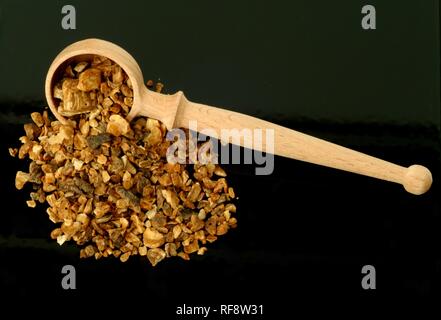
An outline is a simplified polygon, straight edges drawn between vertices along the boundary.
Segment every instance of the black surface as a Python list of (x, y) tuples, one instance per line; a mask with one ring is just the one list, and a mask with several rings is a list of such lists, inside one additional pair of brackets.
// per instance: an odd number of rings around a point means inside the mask
[[(3, 170), (0, 186), (0, 290), (16, 301), (58, 297), (70, 303), (99, 299), (117, 301), (129, 296), (139, 299), (144, 308), (172, 316), (178, 304), (264, 304), (266, 317), (289, 312), (307, 302), (334, 301), (337, 308), (345, 309), (350, 301), (368, 304), (404, 299), (435, 298), (440, 296), (441, 262), (439, 187), (440, 170), (439, 11), (438, 1), (369, 1), (377, 8), (377, 31), (363, 31), (360, 26), (362, 1), (298, 1), (294, 3), (259, 1), (223, 2), (195, 1), (93, 1), (70, 1), (77, 8), (77, 30), (65, 31), (60, 26), (62, 1), (2, 1), (0, 7), (0, 158)], [(57, 53), (67, 44), (88, 37), (97, 37), (116, 42), (132, 53), (139, 62), (146, 78), (161, 79), (170, 93), (182, 89), (190, 99), (254, 115), (406, 166), (416, 163), (430, 167), (434, 178), (433, 188), (423, 196), (409, 195), (398, 185), (277, 157), (273, 175), (255, 177), (252, 165), (227, 165), (229, 178), (237, 193), (239, 227), (210, 246), (206, 255), (187, 262), (170, 259), (153, 268), (142, 258), (131, 258), (125, 265), (114, 259), (80, 261), (78, 248), (71, 244), (60, 247), (48, 238), (52, 226), (42, 205), (34, 209), (26, 208), (27, 192), (14, 189), (15, 171), (27, 168), (25, 163), (9, 157), (7, 147), (18, 146), (23, 124), (30, 120), (28, 113), (45, 108), (43, 82), (48, 66)], [(77, 290), (65, 291), (61, 288), (61, 267), (66, 264), (75, 265), (77, 272)], [(367, 264), (375, 265), (377, 272), (377, 290), (366, 291), (361, 288), (361, 267)]]

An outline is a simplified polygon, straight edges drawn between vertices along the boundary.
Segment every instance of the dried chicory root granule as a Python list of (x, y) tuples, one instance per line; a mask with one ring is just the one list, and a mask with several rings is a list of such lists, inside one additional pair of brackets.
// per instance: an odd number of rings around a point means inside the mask
[[(30, 158), (29, 172), (17, 172), (15, 183), (16, 189), (22, 189), (26, 183), (32, 184), (31, 200), (27, 201), (28, 207), (35, 207), (37, 203), (49, 203), (47, 213), (51, 221), (60, 225), (51, 232), (51, 237), (61, 245), (67, 241), (72, 240), (82, 247), (79, 257), (118, 257), (123, 263), (133, 255), (146, 256), (153, 266), (167, 257), (178, 256), (188, 261), (191, 253), (205, 254), (207, 242), (212, 242), (232, 228), (236, 228), (237, 220), (232, 216), (237, 210), (231, 200), (235, 197), (234, 190), (227, 184), (225, 171), (216, 164), (197, 164), (191, 165), (167, 163), (166, 152), (171, 142), (166, 140), (166, 127), (157, 120), (140, 117), (129, 123), (125, 119), (133, 102), (133, 95), (130, 81), (124, 71), (110, 60), (96, 55), (91, 61), (82, 61), (67, 67), (62, 79), (54, 88), (54, 96), (59, 102), (58, 111), (69, 119), (67, 124), (49, 120), (47, 111), (31, 113), (32, 122), (24, 125), (25, 135), (20, 138), (22, 146), (18, 149), (9, 148), (10, 155), (21, 159)], [(157, 85), (156, 89), (160, 91), (163, 85)]]

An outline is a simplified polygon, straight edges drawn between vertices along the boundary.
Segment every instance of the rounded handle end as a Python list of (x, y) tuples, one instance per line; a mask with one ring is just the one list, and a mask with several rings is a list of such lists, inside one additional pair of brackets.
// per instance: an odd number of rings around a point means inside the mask
[(403, 185), (406, 191), (415, 195), (419, 195), (423, 194), (429, 190), (432, 184), (432, 175), (430, 171), (426, 167), (419, 165), (413, 165), (408, 168), (403, 180)]

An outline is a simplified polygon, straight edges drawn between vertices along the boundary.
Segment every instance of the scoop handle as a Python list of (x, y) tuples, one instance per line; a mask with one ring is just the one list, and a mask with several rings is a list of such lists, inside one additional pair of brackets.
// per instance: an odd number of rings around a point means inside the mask
[[(274, 144), (273, 152), (266, 147), (271, 147), (265, 139), (261, 139), (251, 147), (260, 151), (267, 151), (274, 154), (294, 159), (329, 167), (368, 176), (404, 185), (405, 190), (412, 194), (419, 195), (428, 191), (432, 183), (432, 175), (428, 169), (420, 165), (413, 165), (406, 168), (369, 155), (346, 148), (330, 142), (307, 135), (254, 117), (223, 109), (191, 102), (182, 95), (174, 122), (174, 127), (180, 127), (189, 128), (190, 121), (197, 120), (197, 131), (212, 129), (219, 139), (222, 135), (221, 129), (274, 129)], [(249, 147), (251, 142), (241, 138), (239, 145)], [(214, 135), (207, 131), (206, 135)]]

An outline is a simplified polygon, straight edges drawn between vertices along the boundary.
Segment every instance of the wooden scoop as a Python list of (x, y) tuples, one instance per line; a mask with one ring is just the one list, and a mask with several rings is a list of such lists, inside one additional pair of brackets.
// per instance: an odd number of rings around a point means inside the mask
[[(432, 175), (428, 169), (420, 165), (413, 165), (407, 168), (313, 137), (266, 121), (239, 113), (188, 101), (181, 91), (171, 95), (165, 95), (151, 91), (146, 88), (141, 70), (133, 57), (122, 48), (110, 42), (97, 39), (88, 39), (71, 44), (67, 47), (55, 58), (48, 71), (45, 84), (46, 99), (51, 110), (58, 120), (65, 123), (66, 119), (57, 112), (53, 97), (53, 86), (68, 63), (76, 60), (80, 61), (93, 55), (102, 55), (112, 60), (121, 66), (130, 78), (133, 87), (134, 101), (127, 120), (131, 120), (137, 116), (145, 116), (162, 121), (169, 130), (176, 127), (189, 128), (189, 121), (197, 120), (198, 130), (212, 128), (219, 138), (221, 129), (274, 129), (274, 153), (281, 156), (317, 164), (402, 184), (408, 192), (418, 195), (425, 193), (430, 187), (432, 182)], [(266, 141), (259, 141), (262, 148), (254, 147), (259, 151), (266, 151)], [(244, 146), (244, 138), (239, 145)]]

